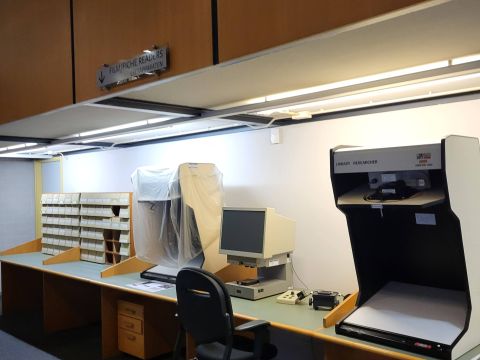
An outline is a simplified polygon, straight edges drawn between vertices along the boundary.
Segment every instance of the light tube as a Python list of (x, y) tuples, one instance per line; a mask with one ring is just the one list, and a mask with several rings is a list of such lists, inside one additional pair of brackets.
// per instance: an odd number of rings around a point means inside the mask
[(26, 144), (19, 144), (17, 145), (9, 146), (5, 149), (9, 150), (13, 150), (16, 149), (25, 148)]
[(307, 88), (284, 92), (267, 96), (266, 97), (266, 102), (270, 101), (277, 100), (324, 91), (329, 90), (350, 86), (357, 85), (369, 82), (386, 79), (394, 77), (416, 73), (446, 67), (449, 65), (449, 61), (447, 60), (437, 62), (411, 67), (377, 74), (356, 78), (338, 82), (316, 86)]
[(136, 127), (147, 125), (147, 120), (142, 120), (144, 121), (138, 121), (136, 122), (119, 125), (105, 128), (102, 129), (89, 131), (80, 133), (80, 137), (84, 137), (103, 133), (113, 131), (126, 129)]
[(454, 65), (462, 64), (471, 62), (478, 61), (480, 60), (480, 54), (476, 54), (472, 55), (462, 57), (451, 59), (451, 64)]
[[(350, 106), (351, 107), (365, 107), (373, 103), (377, 105), (386, 102), (392, 102), (394, 99), (386, 101), (386, 100), (375, 102), (375, 96), (379, 96), (425, 89), (425, 93), (421, 97), (427, 97), (439, 94), (435, 92), (435, 87), (441, 85), (475, 79), (480, 79), (480, 72), (452, 77), (426, 81), (419, 83), (395, 86), (389, 88), (367, 91), (350, 95), (341, 96), (294, 105), (261, 111), (256, 114), (266, 116), (276, 113), (282, 113), (286, 114), (297, 113), (304, 111), (314, 113), (323, 112), (323, 107), (337, 103), (341, 103), (358, 100), (365, 99), (364, 103), (360, 105)], [(404, 100), (410, 98), (418, 98), (420, 95), (409, 95), (399, 97), (394, 100)], [(347, 108), (343, 105), (342, 107), (328, 110), (329, 112)]]

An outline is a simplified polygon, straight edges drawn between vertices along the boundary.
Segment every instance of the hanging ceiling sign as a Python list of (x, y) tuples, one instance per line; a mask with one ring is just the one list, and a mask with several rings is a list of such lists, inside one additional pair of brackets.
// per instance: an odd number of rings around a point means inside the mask
[(160, 73), (168, 69), (168, 65), (167, 61), (168, 47), (159, 47), (151, 50), (147, 50), (135, 57), (130, 59), (121, 61), (115, 64), (109, 65), (105, 65), (98, 69), (96, 73), (96, 83), (98, 88), (109, 88), (136, 80), (148, 76)]

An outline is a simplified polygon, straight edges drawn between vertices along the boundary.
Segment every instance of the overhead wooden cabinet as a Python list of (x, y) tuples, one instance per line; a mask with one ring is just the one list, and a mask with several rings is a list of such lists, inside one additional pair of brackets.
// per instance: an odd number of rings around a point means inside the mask
[(0, 39), (2, 58), (0, 62), (0, 124), (41, 113), (68, 105), (73, 103), (72, 89), (71, 37), (70, 26), (70, 0), (1, 0), (0, 5)]
[(218, 41), (219, 61), (222, 62), (306, 37), (377, 16), (388, 12), (426, 1), (424, 0), (364, 0), (360, 1), (342, 0), (218, 0)]
[[(77, 102), (105, 95), (145, 83), (212, 65), (212, 45), (211, 0), (145, 0), (141, 1), (121, 0), (74, 0), (75, 85)], [(107, 90), (96, 88), (96, 70), (104, 64), (114, 64), (120, 61), (132, 58), (155, 45), (165, 45), (169, 46), (169, 69), (159, 76), (155, 75)]]

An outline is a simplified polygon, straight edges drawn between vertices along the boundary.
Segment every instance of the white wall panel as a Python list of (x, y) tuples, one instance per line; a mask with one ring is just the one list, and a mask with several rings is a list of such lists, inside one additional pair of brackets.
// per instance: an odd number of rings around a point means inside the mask
[(356, 288), (356, 280), (345, 218), (335, 207), (331, 186), (329, 168), (329, 149), (338, 145), (362, 145), (371, 146), (437, 142), (445, 135), (456, 134), (480, 137), (480, 99), (406, 109), (290, 126), (281, 128), (282, 144), (270, 145), (270, 129), (166, 143), (126, 149), (111, 150), (81, 155), (66, 156), (64, 164), (64, 192), (98, 191), (131, 191), (130, 175), (136, 167), (145, 165), (172, 166), (182, 162), (214, 162), (223, 173), (227, 206), (274, 207), (281, 214), (291, 217), (297, 221), (296, 249), (294, 253), (294, 265), (301, 278), (311, 289), (324, 289), (350, 292)]
[(22, 243), (28, 241), (35, 239), (35, 223), (34, 170), (33, 161), (29, 160), (18, 160), (0, 159), (0, 250), (4, 250)]

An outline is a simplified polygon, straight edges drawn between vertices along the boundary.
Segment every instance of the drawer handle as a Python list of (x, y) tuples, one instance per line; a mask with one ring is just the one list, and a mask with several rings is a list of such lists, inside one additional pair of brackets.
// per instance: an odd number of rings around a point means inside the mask
[(136, 315), (136, 311), (132, 309), (128, 308), (125, 308), (125, 311), (129, 313), (134, 315), (135, 313)]
[(131, 329), (132, 328), (134, 328), (134, 324), (129, 322), (126, 322), (125, 324), (125, 328), (126, 327)]
[(128, 340), (133, 341), (137, 338), (136, 337), (132, 335), (128, 335), (127, 338)]

